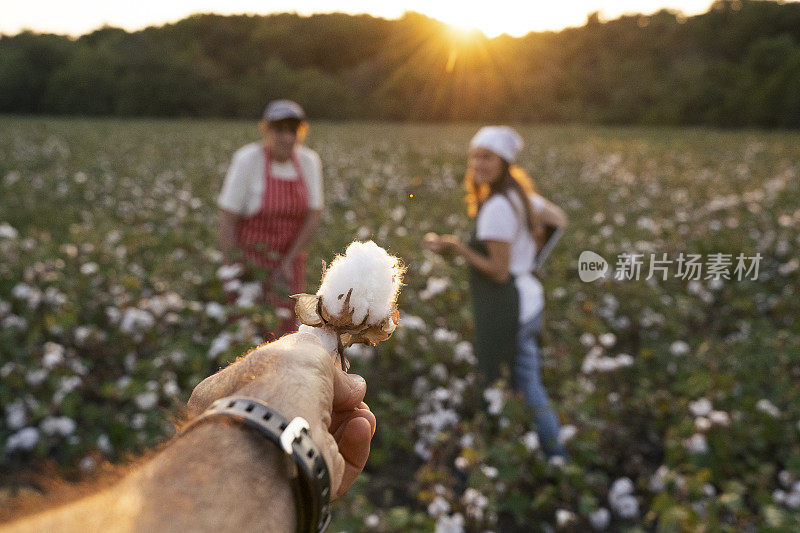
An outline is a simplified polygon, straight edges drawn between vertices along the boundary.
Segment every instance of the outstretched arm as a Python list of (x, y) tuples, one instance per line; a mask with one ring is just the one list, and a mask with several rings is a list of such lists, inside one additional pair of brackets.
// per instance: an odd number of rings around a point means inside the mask
[[(206, 421), (182, 437), (173, 438), (163, 450), (113, 487), (73, 503), (11, 523), (3, 532), (61, 531), (81, 533), (88, 531), (260, 531), (290, 532), (295, 528), (294, 499), (279, 448), (253, 431), (234, 423)], [(345, 492), (363, 468), (369, 453), (370, 440), (375, 430), (375, 417), (363, 402), (366, 384), (360, 376), (346, 374), (334, 366), (330, 355), (313, 335), (297, 333), (260, 347), (222, 371), (206, 379), (195, 388), (187, 406), (190, 414), (199, 414), (218, 398), (233, 395), (241, 395), (261, 400), (287, 418), (304, 417), (311, 425), (310, 436), (324, 457), (331, 476), (333, 499)]]
[(489, 240), (485, 241), (488, 252), (488, 256), (478, 252), (463, 242), (456, 235), (446, 234), (440, 236), (430, 232), (425, 237), (423, 244), (427, 248), (435, 252), (440, 253), (446, 250), (450, 250), (462, 256), (471, 265), (480, 271), (492, 280), (498, 283), (504, 283), (510, 276), (509, 268), (510, 260), (510, 243), (502, 241)]

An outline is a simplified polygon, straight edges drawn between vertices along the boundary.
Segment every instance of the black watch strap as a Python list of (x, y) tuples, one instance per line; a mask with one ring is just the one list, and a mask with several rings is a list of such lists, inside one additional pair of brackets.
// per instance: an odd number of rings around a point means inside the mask
[(298, 417), (290, 421), (258, 400), (241, 397), (226, 397), (216, 401), (203, 413), (194, 419), (181, 431), (182, 436), (202, 421), (220, 417), (231, 418), (259, 431), (263, 435), (280, 447), (282, 452), (293, 458), (295, 467), (292, 473), (292, 488), (295, 497), (298, 533), (320, 533), (326, 530), (331, 520), (330, 507), (330, 479), (327, 465), (308, 434), (309, 425), (305, 419)]

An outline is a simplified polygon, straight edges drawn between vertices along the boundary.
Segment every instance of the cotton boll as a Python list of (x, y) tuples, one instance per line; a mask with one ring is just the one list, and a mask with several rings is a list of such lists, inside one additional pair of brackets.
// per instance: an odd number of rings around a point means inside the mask
[(494, 388), (488, 388), (484, 390), (483, 397), (489, 405), (488, 410), (490, 414), (496, 415), (500, 413), (504, 405), (505, 401), (502, 390)]
[(780, 417), (780, 410), (771, 402), (767, 399), (762, 399), (757, 402), (756, 406), (756, 410), (764, 413), (774, 418)]
[(787, 507), (792, 509), (796, 509), (800, 508), (800, 492), (793, 492), (788, 494), (785, 501)]
[(444, 515), (439, 516), (434, 533), (462, 533), (465, 531), (464, 526), (464, 518), (460, 513), (456, 513), (451, 516)]
[(611, 516), (609, 510), (605, 508), (600, 508), (593, 513), (589, 514), (589, 520), (591, 525), (593, 529), (597, 531), (601, 531), (606, 529), (610, 523)]
[(486, 477), (490, 479), (494, 479), (498, 477), (499, 472), (497, 468), (493, 466), (483, 465), (480, 467), (482, 472)]
[(672, 355), (679, 356), (687, 354), (690, 350), (690, 346), (686, 342), (678, 340), (680, 341), (674, 341), (670, 346), (670, 351)]
[(24, 426), (27, 420), (25, 405), (23, 401), (19, 399), (5, 406), (6, 418), (6, 424), (9, 429), (16, 430)]
[(707, 441), (704, 435), (699, 433), (696, 433), (689, 438), (684, 441), (684, 445), (691, 454), (703, 454), (708, 452), (708, 446)]
[(723, 426), (728, 426), (730, 422), (730, 418), (727, 412), (715, 410), (710, 413), (708, 417), (712, 424)]
[(572, 425), (565, 425), (560, 428), (558, 439), (558, 443), (565, 444), (573, 439), (577, 435), (578, 431), (576, 426)]
[(588, 348), (594, 345), (596, 340), (594, 335), (585, 331), (580, 337), (579, 341), (583, 346)]
[(139, 409), (144, 410), (148, 410), (153, 408), (157, 405), (158, 401), (158, 393), (150, 391), (152, 392), (146, 392), (138, 395), (133, 399)]
[(609, 491), (609, 499), (613, 500), (618, 498), (624, 495), (632, 494), (634, 490), (634, 485), (630, 478), (624, 477), (616, 480), (612, 485)]
[(540, 443), (537, 433), (529, 431), (522, 436), (522, 441), (524, 445), (529, 452), (532, 452), (536, 450), (540, 447)]
[(468, 341), (461, 341), (455, 346), (454, 353), (454, 361), (458, 363), (459, 362), (464, 362), (473, 365), (477, 363), (472, 344)]
[(559, 528), (564, 528), (575, 523), (576, 519), (575, 514), (568, 510), (564, 509), (557, 509), (555, 515), (556, 519), (556, 523)]
[(371, 514), (365, 518), (364, 523), (365, 527), (370, 529), (374, 529), (378, 527), (380, 523), (380, 519), (377, 515)]
[(708, 416), (711, 412), (713, 408), (711, 401), (706, 398), (701, 398), (696, 401), (689, 403), (689, 409), (693, 416), (697, 417), (702, 416)]
[(619, 498), (616, 503), (615, 509), (620, 516), (625, 519), (631, 519), (637, 517), (639, 512), (638, 505), (638, 501), (631, 495), (626, 495)]
[(666, 487), (666, 483), (669, 473), (669, 469), (665, 465), (661, 465), (656, 471), (650, 479), (648, 488), (652, 492), (659, 492), (663, 491)]
[(216, 302), (210, 302), (206, 304), (205, 311), (205, 315), (216, 320), (219, 322), (223, 322), (227, 319), (227, 314), (225, 308), (220, 304)]
[(33, 427), (27, 427), (9, 436), (6, 442), (6, 452), (12, 452), (16, 450), (29, 450), (36, 446), (39, 440), (39, 431)]
[(440, 496), (436, 496), (433, 500), (428, 506), (427, 511), (430, 516), (435, 518), (443, 515), (448, 512), (450, 508), (450, 504), (446, 500)]
[(47, 417), (41, 422), (40, 427), (43, 432), (48, 435), (52, 435), (56, 434), (62, 436), (67, 436), (71, 434), (75, 431), (76, 427), (75, 421), (68, 417)]
[(700, 432), (704, 432), (708, 431), (711, 427), (711, 423), (709, 419), (705, 417), (697, 417), (694, 422), (695, 429)]
[(4, 223), (0, 223), (0, 238), (12, 239), (16, 239), (19, 234), (17, 230), (6, 222), (2, 222)]
[(328, 352), (332, 353), (337, 350), (338, 342), (338, 337), (335, 332), (326, 328), (313, 327), (303, 324), (301, 324), (298, 329), (298, 333), (308, 333), (313, 335), (318, 338)]
[(616, 343), (616, 335), (611, 332), (600, 335), (598, 338), (599, 343), (606, 348), (612, 348)]
[(322, 304), (329, 314), (338, 316), (342, 314), (345, 300), (350, 293), (349, 303), (352, 313), (352, 324), (360, 324), (367, 319), (367, 325), (377, 324), (391, 314), (402, 282), (403, 268), (396, 257), (391, 256), (372, 241), (351, 243), (346, 250), (344, 256), (337, 256), (326, 270), (317, 295), (322, 297)]

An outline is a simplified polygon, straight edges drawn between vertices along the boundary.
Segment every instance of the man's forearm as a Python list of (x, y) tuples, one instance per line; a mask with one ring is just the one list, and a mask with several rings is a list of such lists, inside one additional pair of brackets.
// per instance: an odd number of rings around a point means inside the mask
[(295, 514), (294, 499), (282, 455), (277, 446), (251, 430), (235, 423), (219, 422), (205, 422), (182, 437), (173, 439), (166, 448), (115, 486), (88, 498), (11, 524), (9, 532), (26, 531), (63, 531), (81, 533), (88, 531), (173, 531), (183, 533), (190, 531), (262, 531), (289, 532), (295, 529)]

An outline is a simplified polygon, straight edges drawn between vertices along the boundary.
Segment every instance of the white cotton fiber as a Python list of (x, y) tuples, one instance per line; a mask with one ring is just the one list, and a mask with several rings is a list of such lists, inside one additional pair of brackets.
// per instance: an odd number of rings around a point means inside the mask
[(344, 255), (337, 256), (325, 271), (317, 296), (321, 296), (323, 308), (331, 315), (340, 315), (345, 300), (350, 291), (349, 305), (353, 312), (352, 324), (360, 324), (367, 318), (366, 326), (377, 324), (387, 318), (394, 310), (394, 306), (401, 284), (403, 269), (398, 258), (390, 255), (372, 241), (351, 243), (347, 248)]

